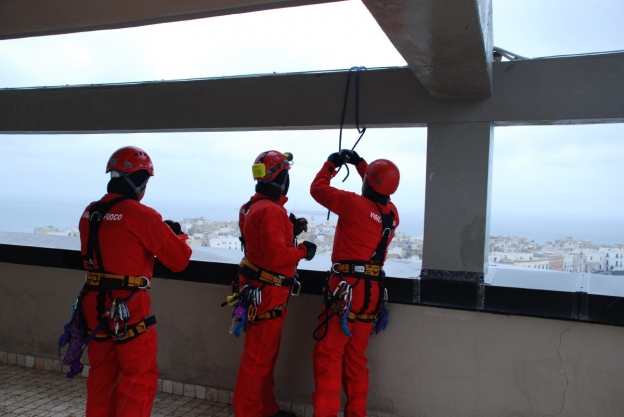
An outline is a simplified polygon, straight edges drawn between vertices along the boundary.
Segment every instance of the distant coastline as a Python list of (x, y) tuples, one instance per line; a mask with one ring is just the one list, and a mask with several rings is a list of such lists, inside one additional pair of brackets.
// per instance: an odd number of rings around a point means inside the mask
[[(600, 244), (616, 245), (624, 243), (624, 215), (613, 218), (606, 218), (602, 216), (580, 216), (519, 214), (513, 215), (492, 212), (489, 236), (519, 236), (541, 244), (570, 236)], [(0, 201), (0, 231), (28, 233), (34, 233), (35, 228), (51, 226), (61, 229), (69, 229), (77, 227), (78, 220), (88, 201), (84, 202), (69, 201), (65, 202), (53, 201), (21, 201), (12, 199), (8, 201)], [(153, 202), (152, 206), (162, 214), (163, 218), (180, 220), (191, 217), (203, 217), (208, 220), (221, 221), (233, 221), (238, 219), (238, 206), (212, 206), (179, 202), (174, 203), (170, 202), (164, 203)], [(398, 231), (409, 236), (423, 235), (423, 213), (416, 211), (412, 213), (401, 212), (401, 223)], [(309, 209), (286, 206), (299, 216), (314, 215), (318, 222), (326, 219), (327, 213), (316, 208)], [(332, 214), (331, 219), (336, 220), (336, 216)]]

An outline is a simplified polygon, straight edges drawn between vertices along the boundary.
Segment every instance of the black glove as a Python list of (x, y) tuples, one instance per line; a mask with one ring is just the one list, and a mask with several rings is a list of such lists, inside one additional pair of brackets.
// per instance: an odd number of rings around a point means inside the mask
[(181, 225), (177, 222), (175, 222), (171, 220), (165, 220), (164, 223), (166, 223), (172, 230), (176, 235), (180, 235), (185, 233), (181, 230)]
[(364, 160), (353, 150), (345, 149), (342, 149), (339, 154), (345, 163), (351, 164), (355, 166)]
[(344, 164), (344, 160), (343, 159), (339, 153), (333, 153), (328, 157), (328, 161), (332, 162), (335, 166), (337, 168), (338, 168)]
[(307, 241), (303, 241), (302, 244), (306, 247), (307, 253), (305, 257), (305, 259), (309, 261), (310, 260), (315, 256), (317, 246), (316, 245), (312, 243)]
[(295, 215), (291, 213), (289, 217), (289, 218), (293, 225), (294, 237), (298, 236), (303, 232), (307, 232), (308, 228), (307, 227), (307, 223), (308, 225), (307, 219), (303, 218), (296, 218), (296, 216)]

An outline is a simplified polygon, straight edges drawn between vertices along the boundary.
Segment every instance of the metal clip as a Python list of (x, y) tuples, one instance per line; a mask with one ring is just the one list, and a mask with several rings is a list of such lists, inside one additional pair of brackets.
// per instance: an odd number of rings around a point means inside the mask
[[(341, 288), (345, 285), (349, 285), (344, 281), (341, 281), (335, 289), (334, 288), (333, 296), (337, 296), (335, 295), (339, 294), (343, 293), (342, 292)], [(339, 290), (341, 290), (340, 293), (339, 292)]]
[(232, 333), (236, 330), (235, 329), (238, 322), (237, 319), (238, 318), (234, 316), (232, 319), (232, 323), (230, 328), (229, 330), (229, 334), (234, 334)]
[(119, 319), (122, 321), (126, 322), (130, 319), (130, 315), (129, 310), (125, 301), (120, 301), (118, 304), (118, 309)]
[(334, 263), (333, 265), (332, 263), (331, 271), (334, 273), (339, 274), (338, 270), (337, 272), (335, 268), (335, 267), (340, 265), (340, 263)]
[(279, 280), (278, 282), (273, 285), (277, 286), (282, 286), (282, 283), (285, 278), (283, 275), (276, 275), (276, 276)]
[(299, 295), (301, 290), (301, 283), (296, 279), (296, 275), (294, 278), (293, 276), (293, 284), (291, 288), (291, 296), (295, 297)]
[(116, 314), (117, 308), (117, 301), (116, 299), (112, 301), (111, 307), (109, 313), (110, 318), (113, 319), (114, 319)]
[(150, 283), (150, 279), (146, 277), (142, 276), (139, 277), (143, 279), (147, 283), (143, 286), (138, 286), (139, 289), (149, 289)]

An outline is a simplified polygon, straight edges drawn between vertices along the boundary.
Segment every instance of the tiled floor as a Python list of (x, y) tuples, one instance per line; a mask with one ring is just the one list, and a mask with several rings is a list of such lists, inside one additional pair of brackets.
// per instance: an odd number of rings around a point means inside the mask
[[(77, 417), (85, 416), (86, 392), (86, 378), (78, 377), (67, 379), (64, 374), (56, 372), (6, 364), (0, 364), (0, 416)], [(207, 400), (203, 400), (159, 392), (158, 391), (151, 417), (177, 416), (194, 417), (204, 416), (223, 417), (234, 417), (233, 409), (230, 405), (222, 404)]]

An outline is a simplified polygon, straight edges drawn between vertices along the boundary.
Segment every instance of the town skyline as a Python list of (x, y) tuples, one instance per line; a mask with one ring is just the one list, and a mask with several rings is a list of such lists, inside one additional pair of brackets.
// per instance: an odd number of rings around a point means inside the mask
[[(555, 238), (542, 244), (520, 236), (489, 236), (489, 245), (488, 262), (490, 266), (508, 266), (574, 273), (580, 272), (593, 273), (609, 273), (624, 276), (624, 244), (604, 245), (581, 239), (576, 239), (571, 236)], [(209, 220), (202, 217), (188, 217), (181, 220), (175, 219), (189, 236), (188, 244), (192, 247), (208, 247), (220, 249), (241, 251), (238, 220), (223, 220), (219, 221)], [(316, 217), (312, 216), (308, 220), (308, 230), (299, 236), (298, 241), (307, 240), (317, 245), (317, 254), (331, 254), (336, 224), (335, 220), (328, 220), (323, 216)], [(423, 242), (423, 234), (409, 235), (398, 231), (388, 249), (388, 259), (407, 259), (417, 261), (422, 260)], [(42, 234), (58, 236), (79, 236), (78, 227), (64, 230), (50, 226), (35, 229), (35, 234)]]

